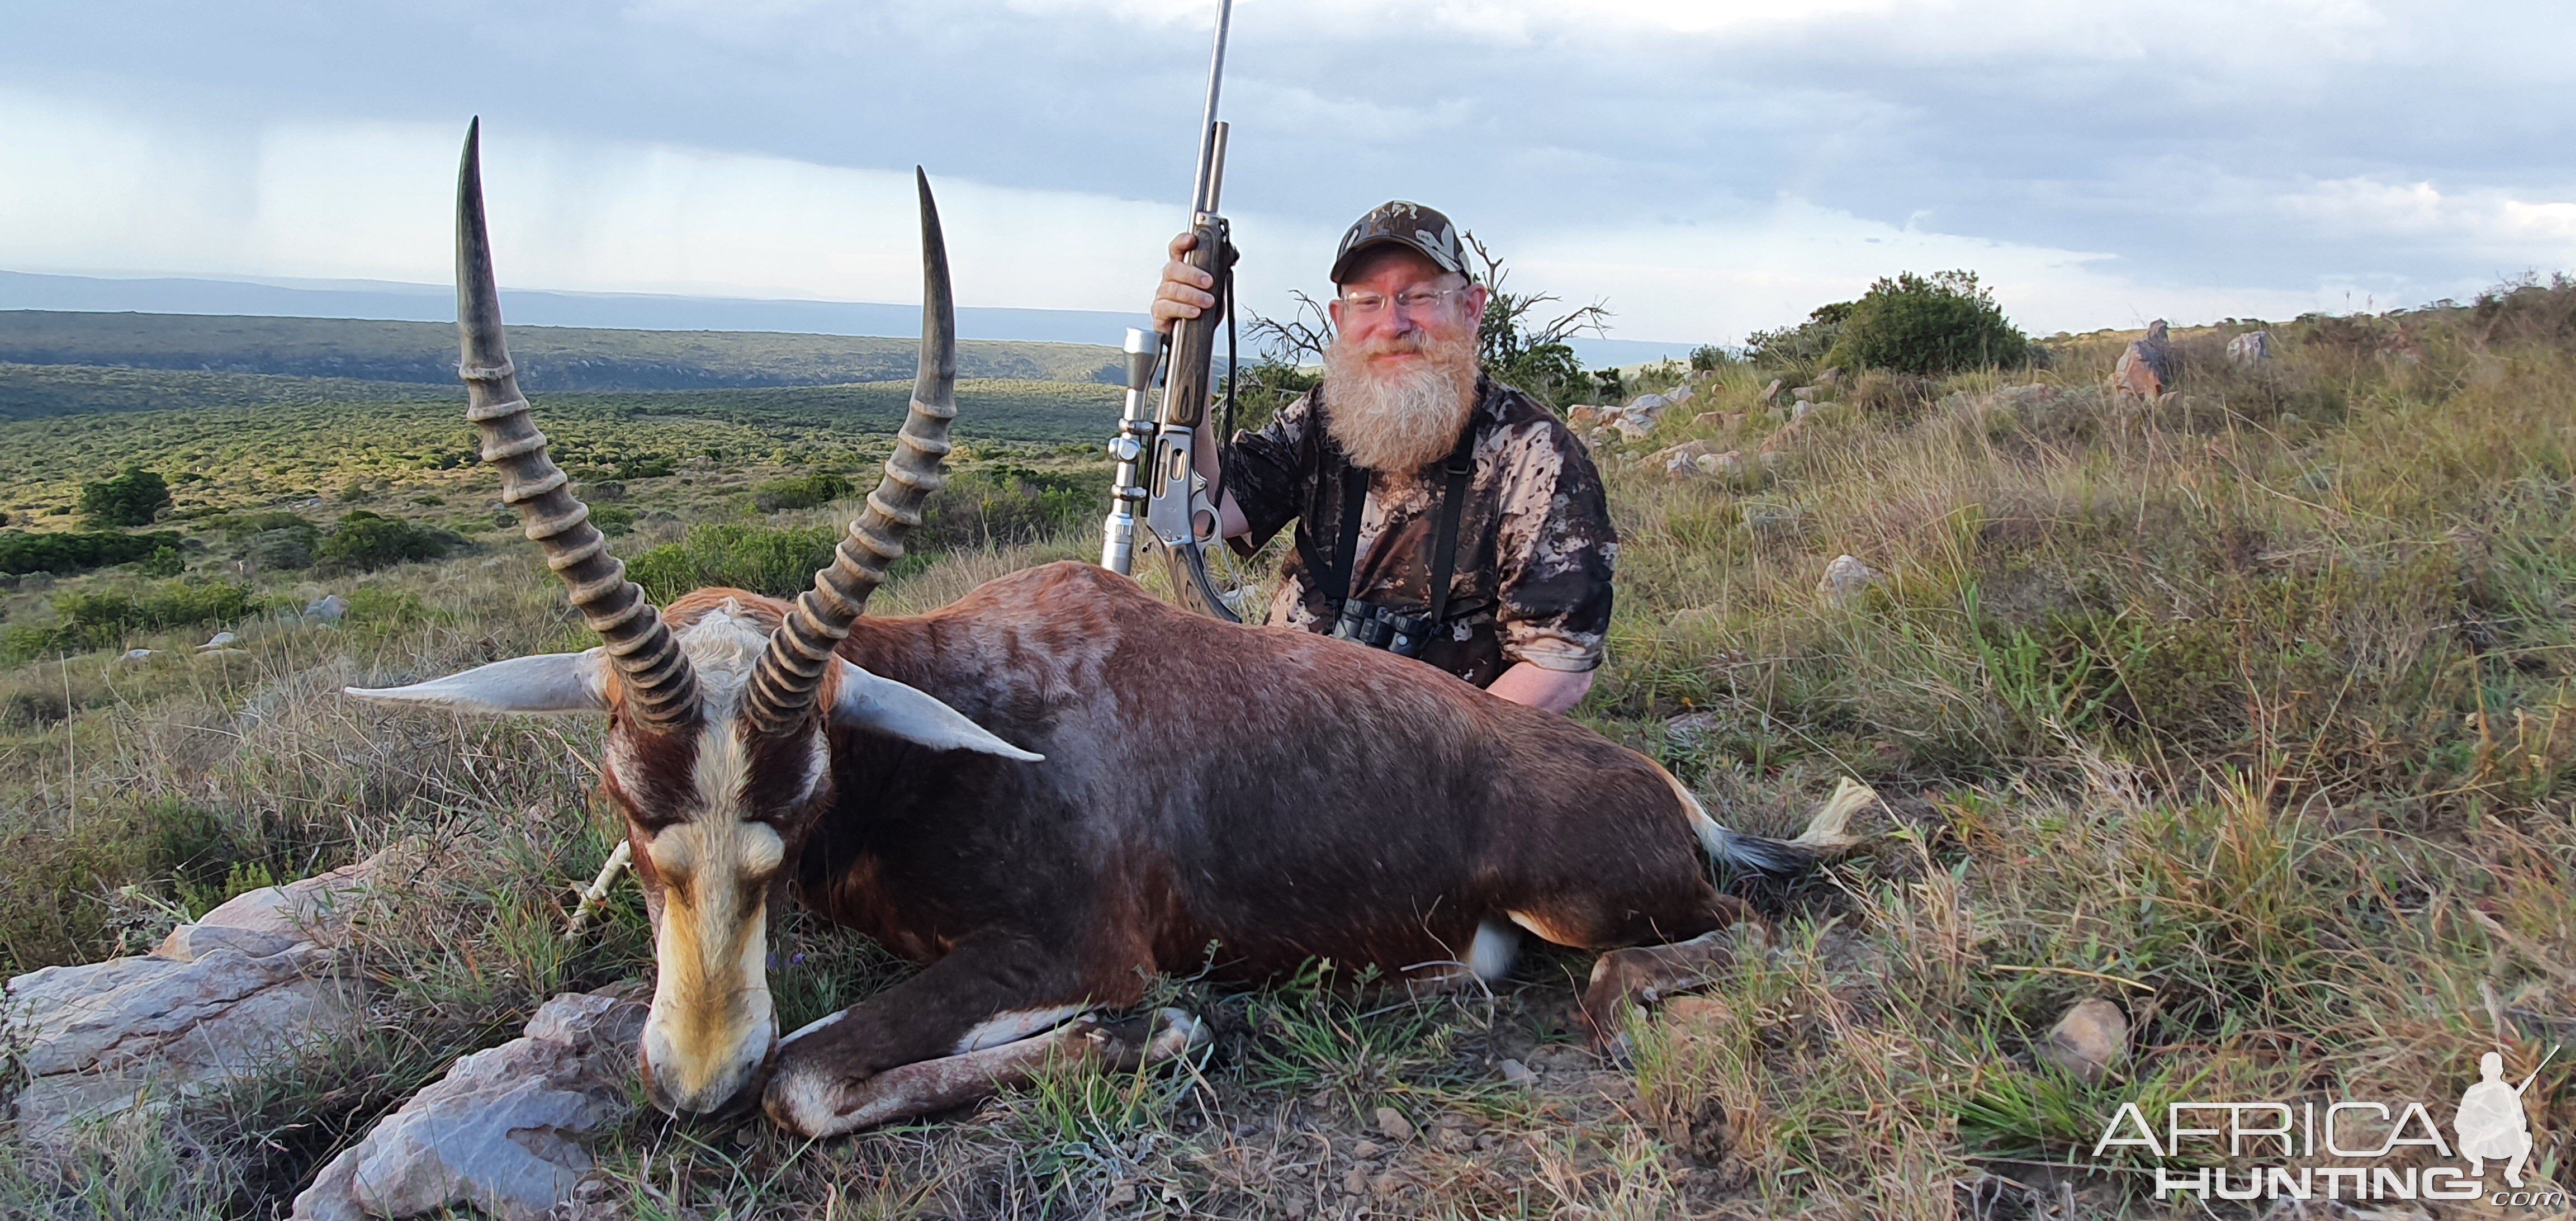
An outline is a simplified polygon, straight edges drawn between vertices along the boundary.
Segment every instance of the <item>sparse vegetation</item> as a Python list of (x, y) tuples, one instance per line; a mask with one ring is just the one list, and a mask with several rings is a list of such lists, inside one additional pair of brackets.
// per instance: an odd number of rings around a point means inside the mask
[[(2530, 282), (2458, 307), (2274, 324), (2275, 363), (2241, 370), (2222, 351), (2249, 323), (2175, 331), (2175, 397), (2125, 404), (2101, 389), (2126, 334), (2058, 338), (2037, 368), (1855, 373), (1794, 422), (1760, 409), (1763, 387), (1786, 368), (1817, 372), (1851, 316), (1817, 317), (1695, 371), (1700, 402), (1600, 452), (1621, 534), (1619, 610), (1589, 724), (1662, 760), (1731, 824), (1777, 834), (1848, 770), (1885, 793), (1870, 847), (1807, 885), (1749, 894), (1775, 931), (1742, 941), (1729, 977), (1632, 1027), (1633, 1064), (1603, 1063), (1579, 1045), (1570, 1002), (1588, 957), (1536, 951), (1492, 994), (1415, 998), (1352, 987), (1327, 965), (1268, 990), (1168, 980), (1154, 999), (1199, 1012), (1219, 1034), (1204, 1060), (1169, 1074), (1068, 1073), (945, 1121), (814, 1144), (639, 1115), (598, 1150), (615, 1211), (666, 1217), (1349, 1215), (1719, 1217), (2186, 1216), (2148, 1197), (2133, 1151), (2091, 1152), (2112, 1107), (2193, 1099), (2456, 1099), (2485, 1049), (2527, 1074), (2536, 1180), (2565, 1187), (2576, 1130), (2576, 1068), (2542, 1056), (2576, 1029), (2576, 728), (2576, 305), (2576, 284)], [(583, 787), (598, 731), (576, 721), (483, 722), (390, 713), (328, 694), (584, 639), (551, 580), (508, 538), (481, 552), (387, 569), (354, 592), (342, 627), (250, 614), (234, 657), (185, 657), (201, 629), (107, 607), (178, 594), (118, 572), (32, 578), (5, 603), (13, 628), (44, 621), (70, 595), (121, 638), (0, 672), (0, 946), (13, 970), (142, 949), (184, 911), (252, 877), (297, 878), (414, 837), (430, 845), (362, 944), (378, 1035), (162, 1124), (106, 1128), (57, 1158), (0, 1143), (0, 1213), (81, 1216), (270, 1216), (324, 1158), (456, 1055), (507, 1037), (545, 995), (650, 972), (641, 900), (621, 889), (592, 941), (559, 936), (565, 899), (612, 843)], [(629, 562), (657, 598), (706, 582), (801, 590), (839, 527), (819, 509), (740, 519), (755, 485), (816, 470), (854, 470), (880, 437), (691, 426), (539, 407), (549, 429), (594, 448), (685, 455), (681, 474), (636, 482)], [(905, 564), (882, 609), (922, 610), (1014, 565), (1093, 549), (1104, 481), (1094, 458), (975, 442), (937, 509), (936, 554)], [(792, 1027), (908, 971), (862, 940), (797, 918), (777, 935), (780, 1018)], [(2136, 1025), (2129, 1059), (2093, 1085), (2043, 1063), (2033, 1049), (2070, 1001), (2111, 997)], [(1643, 456), (1688, 439), (1758, 451), (1779, 455), (1738, 479), (1676, 478)], [(248, 507), (185, 523), (224, 562), (304, 517)], [(138, 417), (124, 449), (228, 447), (221, 420)], [(260, 463), (205, 460), (192, 501), (263, 505)], [(319, 592), (307, 575), (257, 566), (237, 582), (246, 609)], [(420, 467), (450, 503), (487, 516), (489, 474)], [(1818, 597), (1825, 564), (1848, 551), (1882, 576), (1849, 600)], [(68, 501), (68, 486), (13, 474), (11, 514)], [(166, 652), (129, 665), (107, 650), (138, 643)], [(1414, 1136), (1388, 1136), (1375, 1109), (1391, 1106)]]

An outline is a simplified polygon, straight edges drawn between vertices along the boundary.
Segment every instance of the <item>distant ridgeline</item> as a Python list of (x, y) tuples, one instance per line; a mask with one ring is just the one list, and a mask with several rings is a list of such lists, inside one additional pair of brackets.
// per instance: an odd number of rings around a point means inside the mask
[[(454, 326), (440, 323), (309, 318), (0, 310), (0, 364), (75, 366), (297, 376), (454, 387), (457, 352)], [(666, 331), (512, 326), (508, 340), (523, 388), (538, 392), (679, 390), (829, 385), (907, 379), (915, 372), (917, 340), (766, 332)], [(969, 379), (1117, 383), (1122, 378), (1116, 349), (1078, 344), (968, 339), (959, 343), (959, 375)], [(0, 418), (53, 414), (0, 402)]]

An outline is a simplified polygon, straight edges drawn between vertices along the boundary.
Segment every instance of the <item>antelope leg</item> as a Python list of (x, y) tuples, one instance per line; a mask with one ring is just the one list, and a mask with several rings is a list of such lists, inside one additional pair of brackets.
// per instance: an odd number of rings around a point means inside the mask
[(1108, 1024), (1087, 1016), (1037, 1035), (967, 1053), (903, 1064), (853, 1083), (836, 1085), (824, 1080), (780, 1079), (770, 1087), (765, 1105), (774, 1122), (810, 1137), (830, 1136), (964, 1106), (1031, 1079), (1049, 1066), (1094, 1061), (1126, 1070), (1175, 1058), (1206, 1039), (1205, 1027), (1180, 1009), (1163, 1009), (1151, 1021)]

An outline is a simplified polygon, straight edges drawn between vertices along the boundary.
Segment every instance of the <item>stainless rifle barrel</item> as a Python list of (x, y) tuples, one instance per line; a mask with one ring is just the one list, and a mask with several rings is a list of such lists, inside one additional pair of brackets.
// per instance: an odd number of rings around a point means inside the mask
[(1224, 58), (1228, 37), (1233, 0), (1221, 0), (1215, 31), (1205, 108), (1202, 121), (1198, 163), (1194, 180), (1193, 214), (1214, 212), (1216, 207), (1212, 185), (1212, 174), (1219, 154), (1217, 146), (1220, 138), (1216, 130), (1216, 124)]

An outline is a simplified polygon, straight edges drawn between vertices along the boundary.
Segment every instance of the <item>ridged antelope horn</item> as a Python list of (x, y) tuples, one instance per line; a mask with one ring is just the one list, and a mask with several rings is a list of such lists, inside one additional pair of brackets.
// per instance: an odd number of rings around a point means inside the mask
[(568, 491), (568, 476), (549, 458), (546, 437), (534, 427), (506, 348), (488, 239), (479, 168), (479, 118), (469, 128), (460, 169), (457, 211), (457, 287), (462, 379), (468, 388), (468, 417), (481, 434), (483, 459), (501, 471), (504, 502), (517, 508), (526, 537), (540, 545), (549, 567), (570, 587), (570, 601), (604, 643), (609, 660), (621, 677), (625, 709), (637, 722), (659, 732), (691, 725), (698, 715), (695, 677), (684, 655), (639, 586), (625, 579), (625, 565), (609, 552), (585, 505)]
[(822, 569), (774, 634), (750, 681), (744, 712), (751, 726), (764, 734), (783, 734), (799, 728), (814, 711), (815, 692), (874, 591), (885, 581), (887, 568), (905, 554), (904, 538), (921, 522), (925, 501), (945, 481), (939, 467), (950, 450), (947, 431), (955, 413), (956, 340), (951, 284), (937, 209), (925, 175), (917, 169), (922, 228), (924, 280), (923, 330), (916, 382), (907, 416), (878, 487), (868, 495), (866, 511), (849, 525), (830, 565)]

